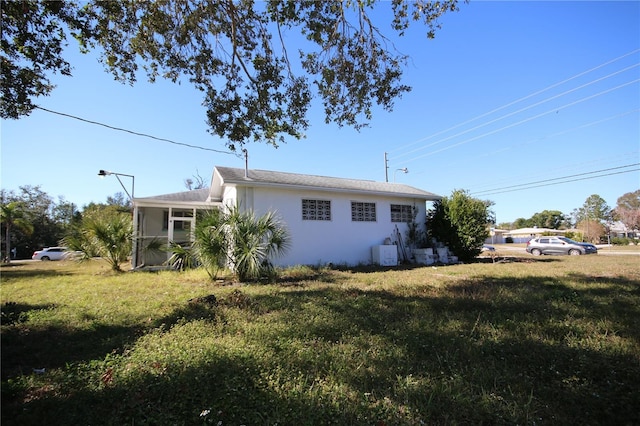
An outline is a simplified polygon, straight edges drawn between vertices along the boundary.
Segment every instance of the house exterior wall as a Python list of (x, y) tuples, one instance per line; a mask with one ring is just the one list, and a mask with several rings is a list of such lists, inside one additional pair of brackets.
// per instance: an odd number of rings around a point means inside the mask
[[(275, 210), (288, 228), (291, 239), (291, 247), (284, 257), (273, 260), (274, 264), (281, 266), (290, 266), (299, 264), (322, 265), (327, 263), (352, 265), (363, 264), (370, 264), (372, 260), (371, 255), (372, 246), (382, 244), (387, 237), (395, 241), (396, 224), (404, 241), (406, 237), (407, 223), (391, 222), (391, 204), (403, 204), (417, 207), (416, 223), (424, 225), (426, 206), (424, 200), (408, 198), (399, 198), (382, 196), (319, 191), (301, 191), (273, 188), (246, 188), (240, 187), (226, 190), (224, 204), (238, 202), (241, 210), (252, 209), (259, 215)], [(302, 199), (325, 200), (331, 201), (331, 220), (302, 220)], [(376, 203), (376, 222), (352, 222), (351, 209), (351, 201), (359, 202)]]

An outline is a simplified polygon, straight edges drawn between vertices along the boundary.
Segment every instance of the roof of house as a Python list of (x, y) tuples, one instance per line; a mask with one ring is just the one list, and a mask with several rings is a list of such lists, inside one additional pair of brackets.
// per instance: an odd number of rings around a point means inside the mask
[(194, 205), (219, 202), (222, 195), (222, 185), (230, 185), (276, 187), (295, 189), (303, 188), (310, 190), (330, 191), (373, 194), (400, 197), (415, 198), (427, 200), (438, 200), (442, 198), (435, 194), (402, 184), (330, 177), (260, 170), (248, 170), (248, 177), (245, 177), (245, 168), (215, 167), (211, 187), (187, 191), (147, 197), (136, 197), (134, 201), (137, 205), (158, 205), (175, 204)]
[(214, 194), (214, 187), (229, 184), (248, 186), (261, 186), (316, 190), (374, 194), (418, 198), (426, 200), (440, 200), (441, 196), (410, 186), (403, 184), (354, 179), (340, 178), (261, 170), (249, 169), (245, 178), (245, 169), (215, 166), (212, 182), (212, 197), (219, 194)]
[(527, 236), (532, 235), (540, 235), (544, 233), (564, 234), (569, 230), (562, 230), (546, 228), (540, 228), (532, 227), (530, 228), (522, 228), (514, 230), (508, 231), (507, 234), (514, 235), (523, 235)]

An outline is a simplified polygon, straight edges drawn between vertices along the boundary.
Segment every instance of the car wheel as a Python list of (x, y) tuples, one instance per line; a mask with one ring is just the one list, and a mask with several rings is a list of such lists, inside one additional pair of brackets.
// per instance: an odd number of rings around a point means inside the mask
[(531, 252), (532, 255), (536, 256), (540, 256), (542, 254), (541, 250), (537, 249), (532, 249)]
[(580, 255), (581, 255), (581, 254), (580, 250), (576, 249), (572, 249), (569, 251), (569, 255), (575, 256)]
[(48, 261), (51, 259), (47, 256), (44, 256), (40, 259), (43, 261)]

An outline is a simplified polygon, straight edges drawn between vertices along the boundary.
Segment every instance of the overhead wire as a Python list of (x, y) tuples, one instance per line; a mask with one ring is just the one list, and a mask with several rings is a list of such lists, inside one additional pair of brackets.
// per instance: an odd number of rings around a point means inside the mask
[[(403, 154), (396, 156), (396, 158), (400, 158), (439, 144), (471, 132), (502, 120), (530, 109), (579, 90), (608, 78), (629, 70), (630, 69), (640, 66), (640, 63), (638, 63), (591, 81), (582, 85), (553, 96), (549, 97), (538, 102), (501, 116), (455, 134), (407, 152)], [(410, 161), (413, 161), (418, 158), (422, 158), (422, 156), (412, 158)], [(452, 147), (458, 146), (460, 144), (449, 145)], [(443, 150), (439, 150), (432, 152), (435, 153), (440, 152)], [(623, 85), (613, 89), (614, 90), (626, 85)], [(605, 91), (600, 94), (609, 93)], [(552, 110), (559, 110), (557, 107)], [(636, 82), (640, 80), (636, 80), (630, 83)], [(534, 118), (539, 118), (539, 116), (534, 116)], [(589, 97), (584, 99), (587, 100), (591, 98)], [(506, 127), (499, 130), (509, 128)]]
[(545, 92), (568, 82), (625, 58), (634, 54), (640, 52), (640, 49), (636, 49), (585, 71), (579, 73), (569, 78), (553, 84), (516, 100), (475, 117), (441, 131), (408, 144), (389, 151), (391, 153), (399, 151), (439, 135), (453, 130), (504, 109)]
[[(503, 193), (520, 191), (530, 189), (547, 186), (551, 186), (556, 185), (578, 181), (586, 180), (627, 173), (638, 171), (640, 171), (640, 168), (615, 172), (599, 175), (566, 180), (567, 178), (575, 176), (582, 176), (590, 174), (599, 173), (610, 170), (629, 167), (636, 166), (640, 163), (636, 163), (636, 164), (607, 169), (575, 175), (573, 175), (541, 181), (540, 180), (541, 185), (537, 185), (538, 182), (532, 182), (528, 184), (517, 185), (510, 187), (501, 188), (491, 191), (485, 191), (474, 193), (469, 193), (472, 195), (479, 195), (483, 196), (499, 194)], [(560, 182), (542, 183), (545, 182), (555, 181), (557, 180), (561, 180)]]
[[(639, 158), (640, 151), (636, 150), (608, 157), (602, 157), (589, 161), (571, 164), (563, 164), (563, 170), (567, 172), (575, 171), (578, 172), (582, 170), (586, 167), (600, 166), (619, 163), (624, 160), (626, 162), (636, 160)], [(525, 181), (529, 181), (533, 179), (538, 179), (545, 176), (549, 176), (553, 169), (548, 169), (538, 171), (540, 172), (518, 176), (511, 176), (489, 183), (485, 183), (469, 188), (471, 193), (477, 193), (488, 192), (500, 189), (503, 184)], [(485, 191), (483, 188), (492, 188)]]
[(409, 163), (418, 160), (418, 159), (430, 156), (440, 152), (448, 150), (473, 141), (519, 125), (541, 117), (567, 108), (594, 98), (611, 92), (635, 83), (640, 82), (640, 79), (636, 79), (617, 86), (566, 104), (559, 107), (555, 107), (547, 111), (519, 121), (485, 133), (442, 148), (407, 160), (403, 163)]
[(142, 137), (150, 138), (151, 139), (169, 143), (180, 146), (223, 154), (229, 154), (238, 156), (238, 154), (230, 151), (226, 151), (194, 145), (189, 144), (155, 136), (126, 129), (83, 118), (62, 112), (52, 110), (39, 106), (34, 107), (46, 112), (70, 118), (84, 122), (108, 128), (112, 130), (119, 131)]
[[(601, 119), (582, 124), (571, 128), (562, 130), (554, 133), (541, 136), (530, 140), (509, 145), (490, 152), (483, 153), (470, 159), (475, 161), (479, 158), (492, 156), (498, 153), (504, 152), (517, 147), (521, 147), (527, 145), (566, 134), (578, 130), (593, 126), (612, 120), (626, 116), (630, 114), (640, 112), (640, 108), (631, 110)], [(461, 159), (456, 159), (456, 164), (460, 164)]]

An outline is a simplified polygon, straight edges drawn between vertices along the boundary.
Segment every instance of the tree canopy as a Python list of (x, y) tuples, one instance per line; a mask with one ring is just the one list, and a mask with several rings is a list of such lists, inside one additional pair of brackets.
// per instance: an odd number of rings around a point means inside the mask
[[(160, 77), (176, 82), (187, 80), (203, 93), (210, 132), (223, 138), (231, 151), (250, 141), (265, 141), (275, 146), (287, 136), (301, 138), (308, 127), (307, 113), (314, 96), (322, 101), (326, 121), (361, 128), (371, 120), (373, 107), (377, 105), (388, 111), (392, 110), (394, 101), (411, 89), (401, 80), (408, 57), (396, 50), (391, 41), (383, 32), (382, 22), (374, 22), (372, 16), (376, 1), (315, 1), (269, 0), (265, 2), (222, 0), (92, 1), (80, 4), (72, 0), (54, 1), (25, 0), (20, 2), (2, 1), (2, 118), (17, 118), (32, 112), (36, 97), (50, 94), (53, 89), (49, 73), (71, 74), (71, 66), (62, 56), (68, 33), (79, 40), (82, 52), (98, 50), (105, 68), (118, 80), (133, 84), (142, 70), (151, 82)], [(402, 0), (391, 0), (388, 29), (401, 36), (413, 21), (421, 21), (426, 27), (426, 37), (433, 38), (440, 25), (437, 19), (447, 12), (458, 10), (457, 0), (406, 2)], [(385, 14), (375, 13), (376, 20), (382, 21)]]
[(622, 196), (617, 199), (617, 205), (613, 212), (614, 218), (621, 221), (629, 230), (640, 229), (640, 190), (636, 190), (636, 191), (623, 194)]
[(575, 224), (584, 221), (594, 221), (599, 223), (606, 222), (611, 220), (611, 210), (604, 199), (600, 196), (596, 194), (591, 194), (585, 201), (582, 207), (574, 210), (573, 214), (575, 218)]

